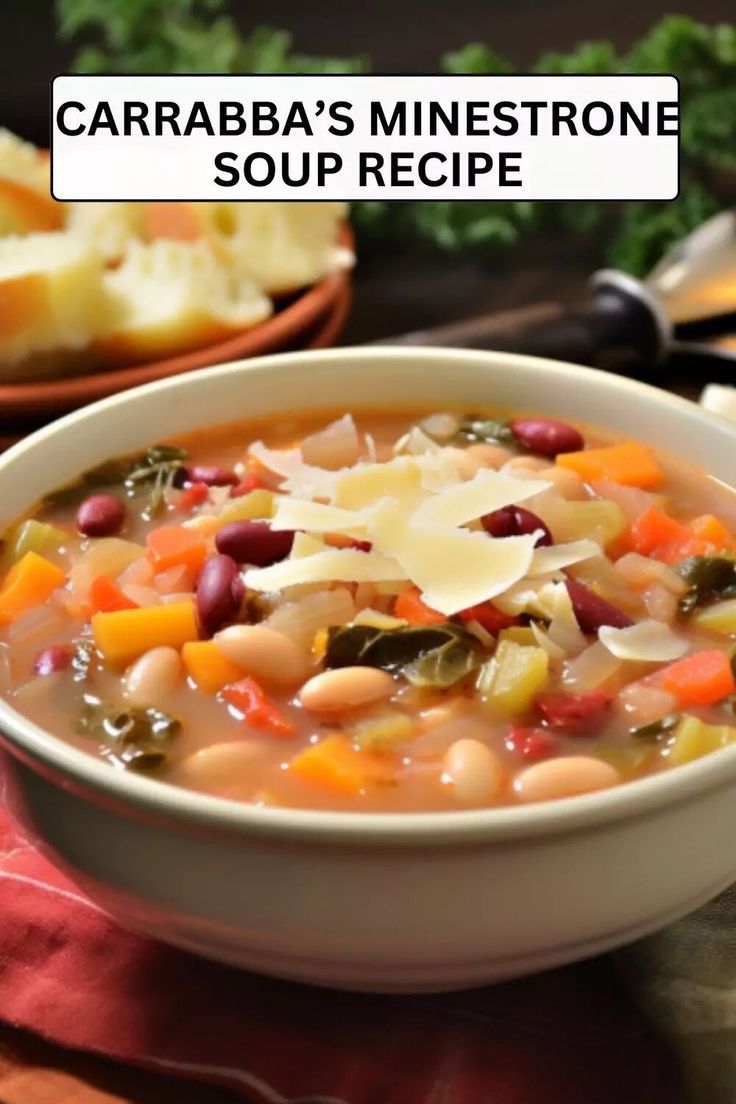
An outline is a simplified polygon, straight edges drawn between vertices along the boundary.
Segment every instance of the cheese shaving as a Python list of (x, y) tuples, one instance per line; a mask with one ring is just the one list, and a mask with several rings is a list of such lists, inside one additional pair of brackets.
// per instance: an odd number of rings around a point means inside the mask
[(258, 591), (277, 591), (287, 587), (308, 583), (340, 581), (347, 582), (372, 581), (393, 581), (407, 577), (395, 560), (376, 552), (364, 552), (352, 549), (328, 549), (313, 554), (285, 560), (264, 568), (251, 568), (245, 571), (243, 577), (246, 587)]
[(599, 639), (612, 655), (623, 660), (643, 662), (663, 662), (676, 660), (684, 655), (688, 650), (688, 643), (682, 638), (675, 634), (667, 624), (649, 619), (625, 628), (616, 628), (609, 626), (602, 626), (599, 630)]
[(364, 532), (375, 512), (375, 508), (355, 511), (302, 499), (280, 496), (274, 516), (271, 521), (271, 528), (275, 530), (307, 530), (311, 532), (326, 533), (330, 532), (351, 535), (355, 532)]
[(546, 574), (600, 555), (601, 549), (596, 541), (584, 539), (561, 544), (542, 547), (535, 550), (529, 574), (533, 576)]
[(547, 481), (518, 479), (489, 469), (480, 469), (471, 480), (451, 486), (437, 494), (425, 499), (416, 511), (415, 520), (421, 524), (434, 524), (450, 526), (463, 525), (497, 509), (521, 502), (547, 489), (550, 485)]

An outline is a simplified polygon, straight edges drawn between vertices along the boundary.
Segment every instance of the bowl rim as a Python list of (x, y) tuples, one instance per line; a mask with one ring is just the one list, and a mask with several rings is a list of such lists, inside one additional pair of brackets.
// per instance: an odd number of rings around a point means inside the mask
[[(0, 696), (0, 744), (22, 762), (65, 786), (131, 815), (239, 836), (307, 843), (365, 847), (451, 845), (543, 837), (589, 829), (620, 820), (649, 816), (665, 806), (673, 806), (736, 781), (736, 744), (670, 771), (648, 776), (596, 793), (526, 805), (464, 810), (402, 813), (350, 812), (264, 806), (201, 794), (158, 780), (116, 770), (31, 721)], [(34, 432), (0, 456), (0, 482), (16, 459), (54, 437), (73, 432), (77, 427), (142, 396), (212, 381), (213, 377), (236, 376), (254, 370), (275, 370), (302, 361), (386, 360), (440, 362), (447, 367), (483, 357), (496, 372), (546, 368), (601, 389), (623, 391), (635, 402), (646, 402), (696, 416), (704, 424), (736, 436), (735, 425), (687, 400), (642, 382), (561, 361), (504, 352), (384, 345), (295, 352), (242, 360), (156, 381), (95, 402), (67, 415)]]

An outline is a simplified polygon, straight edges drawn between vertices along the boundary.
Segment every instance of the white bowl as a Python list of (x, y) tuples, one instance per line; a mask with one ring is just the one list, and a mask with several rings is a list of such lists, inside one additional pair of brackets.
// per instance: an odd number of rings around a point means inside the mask
[[(413, 991), (461, 988), (532, 972), (606, 950), (649, 933), (708, 900), (736, 877), (736, 747), (727, 748), (691, 764), (605, 792), (527, 807), (421, 814), (358, 814), (263, 808), (198, 795), (143, 777), (121, 773), (47, 733), (0, 700), (6, 803), (24, 831), (94, 899), (126, 926), (204, 955), (265, 973), (317, 984), (378, 991)], [(33, 435), (0, 458), (0, 522), (9, 523), (43, 494), (108, 458), (196, 428), (244, 417), (324, 406), (355, 410), (363, 406), (496, 404), (598, 422), (682, 454), (723, 480), (733, 479), (734, 433), (726, 423), (686, 401), (622, 378), (551, 361), (483, 352), (383, 347), (280, 355), (172, 378), (99, 402)]]

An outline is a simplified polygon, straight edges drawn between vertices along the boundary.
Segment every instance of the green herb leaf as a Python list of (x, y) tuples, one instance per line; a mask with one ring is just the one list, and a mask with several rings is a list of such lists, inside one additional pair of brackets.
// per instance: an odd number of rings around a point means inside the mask
[(688, 589), (679, 602), (679, 612), (685, 616), (690, 615), (696, 607), (723, 599), (736, 597), (736, 561), (723, 557), (694, 556), (686, 559), (677, 565), (675, 569), (688, 585)]
[(188, 455), (187, 451), (178, 447), (163, 445), (155, 445), (130, 465), (124, 484), (130, 495), (134, 494), (144, 486), (150, 486), (149, 500), (142, 512), (144, 520), (151, 520), (157, 516), (165, 505), (167, 492), (172, 488), (177, 475)]
[(77, 729), (81, 734), (99, 741), (107, 748), (106, 757), (117, 766), (142, 771), (160, 767), (168, 760), (167, 745), (180, 729), (180, 720), (165, 712), (154, 708), (130, 707), (121, 707), (103, 700), (91, 693), (85, 693), (82, 697), (80, 710), (77, 720)]
[(507, 420), (501, 419), (477, 418), (470, 416), (462, 420), (458, 433), (458, 439), (463, 442), (470, 443), (489, 443), (509, 445), (513, 445), (517, 443), (516, 437)]
[(477, 640), (463, 629), (448, 622), (437, 626), (419, 627), (403, 627), (387, 630), (381, 630), (368, 626), (343, 626), (330, 628), (324, 663), (326, 668), (336, 668), (355, 665), (369, 666), (404, 675), (414, 686), (445, 688), (454, 685), (476, 669), (480, 662)]
[(657, 741), (668, 735), (675, 729), (681, 718), (680, 714), (671, 714), (642, 726), (630, 729), (629, 735), (638, 740), (653, 741)]

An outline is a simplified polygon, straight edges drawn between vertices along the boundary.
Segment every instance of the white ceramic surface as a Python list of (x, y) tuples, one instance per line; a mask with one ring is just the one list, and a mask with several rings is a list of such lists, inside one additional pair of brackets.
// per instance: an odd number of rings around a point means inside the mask
[[(624, 943), (657, 928), (703, 902), (736, 878), (736, 746), (684, 767), (598, 794), (528, 807), (432, 814), (348, 814), (257, 808), (193, 794), (145, 778), (119, 773), (32, 725), (6, 703), (0, 701), (5, 801), (26, 832), (94, 898), (127, 926), (228, 963), (303, 981), (367, 990), (416, 991), (470, 986), (556, 965)], [(599, 422), (687, 456), (722, 479), (732, 481), (736, 438), (730, 425), (682, 400), (630, 381), (551, 361), (479, 352), (384, 347), (282, 355), (180, 376), (105, 400), (47, 427), (0, 457), (0, 523), (6, 524), (46, 492), (101, 461), (190, 429), (245, 416), (328, 405), (353, 410), (363, 405), (499, 404)]]

